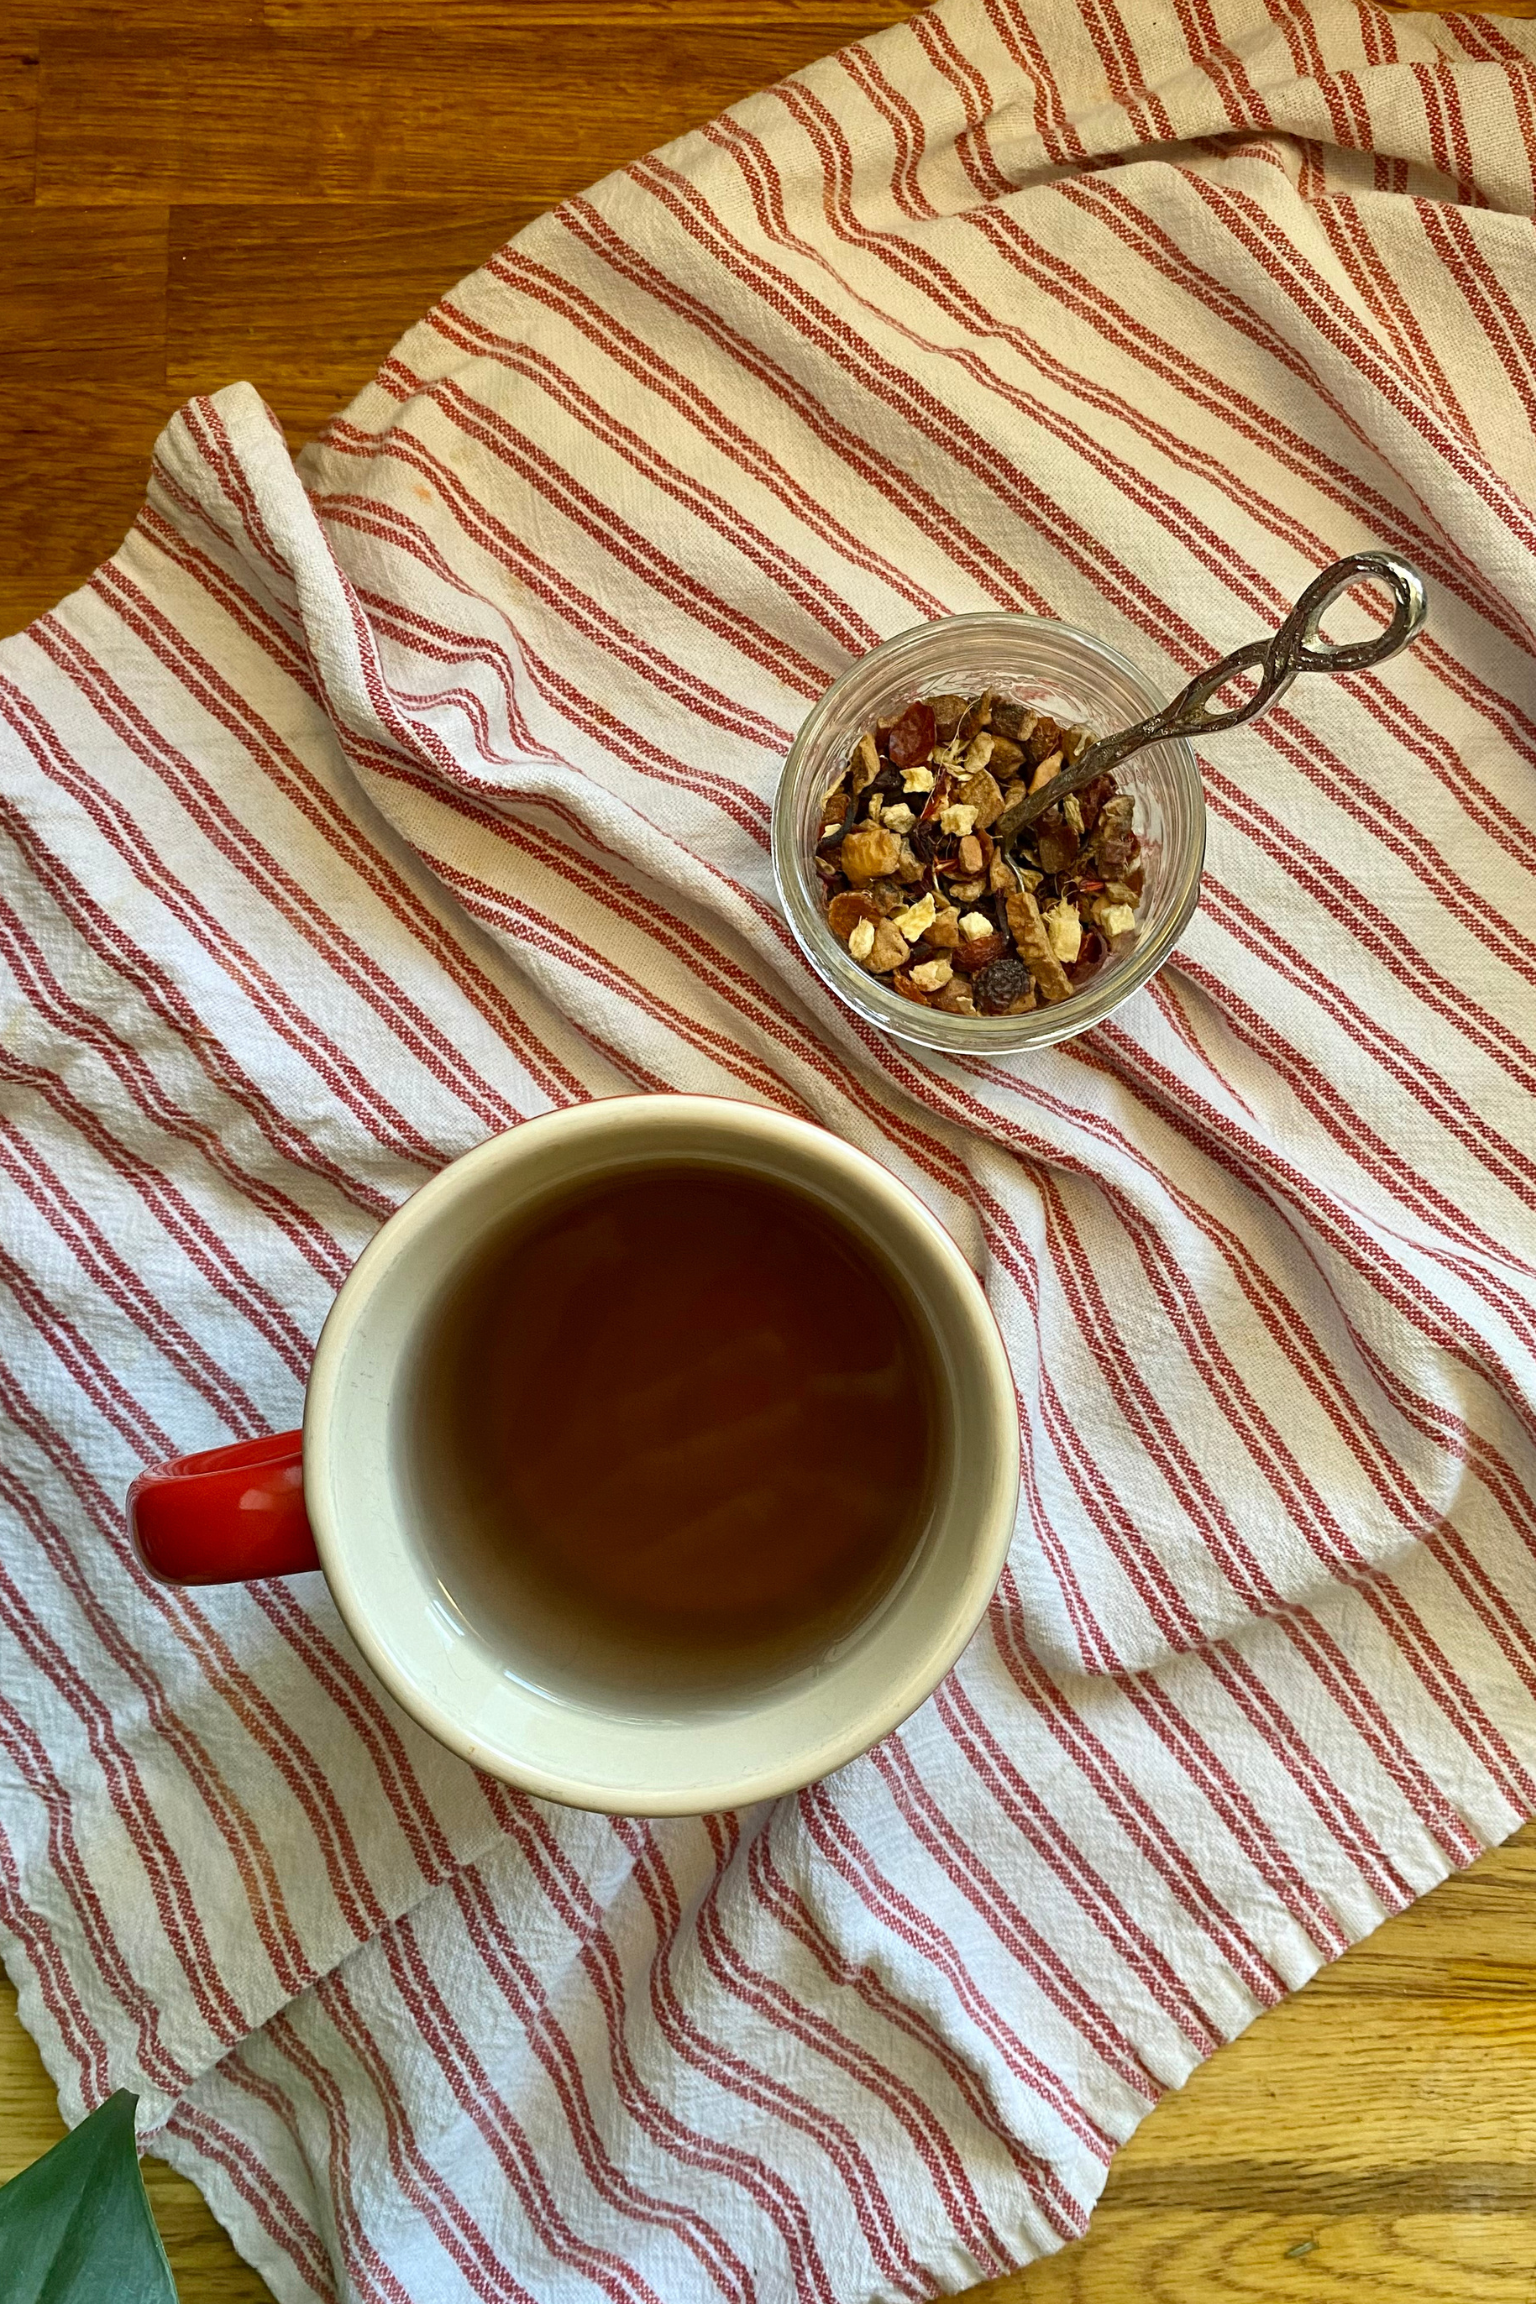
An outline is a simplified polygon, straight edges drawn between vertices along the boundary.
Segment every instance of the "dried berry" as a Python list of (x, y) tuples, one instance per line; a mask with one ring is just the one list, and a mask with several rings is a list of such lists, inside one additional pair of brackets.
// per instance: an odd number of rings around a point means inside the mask
[(1067, 971), (1074, 989), (1081, 987), (1095, 975), (1103, 964), (1107, 951), (1103, 937), (1097, 929), (1089, 928), (1084, 932), (1078, 958)]
[(889, 759), (897, 767), (903, 769), (917, 765), (926, 759), (933, 748), (936, 732), (935, 716), (931, 705), (923, 701), (915, 701), (907, 707), (890, 731), (888, 746)]
[(1004, 957), (994, 961), (972, 980), (973, 997), (982, 1013), (996, 1015), (1006, 1013), (1021, 994), (1033, 991), (1033, 980), (1029, 970), (1020, 959)]
[(1000, 930), (994, 930), (984, 937), (963, 937), (952, 954), (955, 967), (974, 977), (1008, 953), (1008, 937)]
[(925, 1006), (931, 1005), (930, 996), (916, 985), (904, 970), (892, 977), (892, 984), (897, 993), (915, 1004)]

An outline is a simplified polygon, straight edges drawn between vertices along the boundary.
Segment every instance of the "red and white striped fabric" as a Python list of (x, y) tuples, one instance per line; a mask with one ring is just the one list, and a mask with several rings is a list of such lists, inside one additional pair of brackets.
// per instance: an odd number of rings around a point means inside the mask
[[(254, 391), (238, 384), (175, 419), (135, 532), (86, 589), (0, 651), (0, 1491), (0, 1914), (5, 1958), (71, 2117), (122, 2083), (282, 2298), (851, 2304), (956, 2289), (1080, 2232), (1113, 2150), (1168, 2086), (1348, 1943), (1536, 1809), (1536, 868), (1535, 26), (1388, 16), (1338, 0), (946, 0), (617, 176), (523, 233), (416, 328), (296, 473)], [(443, 1159), (536, 1110), (637, 1086), (726, 1092), (812, 1114), (912, 1182), (982, 1266), (1017, 1369), (1027, 1474), (1014, 1556), (989, 1622), (935, 1700), (873, 1755), (772, 1810), (652, 1827), (540, 1808), (472, 1775), (398, 1716), (357, 1664), (317, 1578), (185, 1595), (150, 1587), (125, 1549), (122, 1492), (144, 1461), (294, 1421), (321, 1316), (370, 1229)], [(1380, 678), (1311, 684), (1206, 761), (1213, 833), (1203, 905), (1174, 966), (1092, 1037), (1015, 1065), (917, 1063), (831, 1006), (783, 929), (768, 868), (768, 804), (794, 725), (836, 671), (882, 636), (944, 611), (1015, 605), (1099, 629), (1167, 688), (1276, 617), (1322, 563), (1377, 542), (1417, 560), (1434, 589), (1430, 633)]]

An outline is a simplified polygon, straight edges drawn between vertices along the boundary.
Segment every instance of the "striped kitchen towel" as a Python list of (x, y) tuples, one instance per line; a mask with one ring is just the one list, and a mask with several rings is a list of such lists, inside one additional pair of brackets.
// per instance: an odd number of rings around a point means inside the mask
[[(1337, 0), (943, 0), (631, 167), (523, 232), (416, 327), (297, 469), (249, 385), (191, 403), (167, 429), (134, 532), (88, 586), (0, 653), (0, 1944), (70, 2117), (123, 2084), (281, 2298), (384, 2304), (855, 2304), (955, 2290), (1080, 2232), (1114, 2149), (1169, 2086), (1353, 1940), (1536, 1810), (1536, 782), (1536, 26), (1389, 14)], [(317, 1576), (197, 1593), (152, 1587), (124, 1543), (123, 1491), (145, 1462), (294, 1421), (320, 1320), (370, 1230), (443, 1160), (530, 1113), (633, 1087), (716, 1091), (808, 1113), (884, 1161), (936, 1207), (983, 1273), (1017, 1372), (1026, 1477), (1013, 1557), (988, 1621), (935, 1699), (878, 1750), (795, 1800), (658, 1826), (556, 1811), (477, 1778), (403, 1719), (360, 1667)], [(1376, 543), (1417, 561), (1433, 588), (1430, 632), (1378, 677), (1308, 684), (1205, 761), (1212, 836), (1203, 904), (1173, 965), (1101, 1029), (1023, 1062), (919, 1062), (837, 1009), (788, 938), (768, 868), (769, 803), (794, 727), (834, 674), (882, 637), (943, 612), (1011, 606), (1097, 629), (1165, 688), (1274, 621), (1320, 565)]]

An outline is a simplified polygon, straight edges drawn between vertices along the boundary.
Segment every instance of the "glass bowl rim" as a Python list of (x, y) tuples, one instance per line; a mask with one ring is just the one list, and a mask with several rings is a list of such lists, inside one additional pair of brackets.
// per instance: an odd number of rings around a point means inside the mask
[(794, 735), (775, 790), (771, 829), (772, 862), (778, 891), (796, 941), (816, 973), (845, 1006), (887, 1036), (914, 1047), (954, 1056), (997, 1056), (1052, 1045), (1101, 1023), (1163, 966), (1181, 938), (1198, 903), (1205, 856), (1207, 824), (1202, 781), (1193, 749), (1186, 738), (1165, 739), (1158, 746), (1190, 810), (1191, 835), (1172, 909), (1156, 933), (1140, 941), (1128, 967), (1099, 987), (1017, 1017), (958, 1017), (919, 1007), (887, 989), (849, 958), (828, 927), (809, 864), (801, 855), (793, 816), (804, 760), (850, 685), (888, 656), (916, 649), (921, 640), (965, 631), (995, 635), (1000, 641), (1040, 633), (1084, 645), (1147, 697), (1149, 712), (1166, 702), (1142, 670), (1099, 634), (1061, 620), (1006, 610), (983, 610), (936, 617), (893, 634), (843, 669), (810, 710)]

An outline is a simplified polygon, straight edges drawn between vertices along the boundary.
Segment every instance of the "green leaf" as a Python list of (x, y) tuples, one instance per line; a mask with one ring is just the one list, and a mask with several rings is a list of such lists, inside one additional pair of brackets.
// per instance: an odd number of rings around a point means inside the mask
[(176, 2304), (175, 2285), (143, 2185), (135, 2146), (134, 2095), (121, 2089), (39, 2160), (0, 2189), (0, 2304), (160, 2304)]

